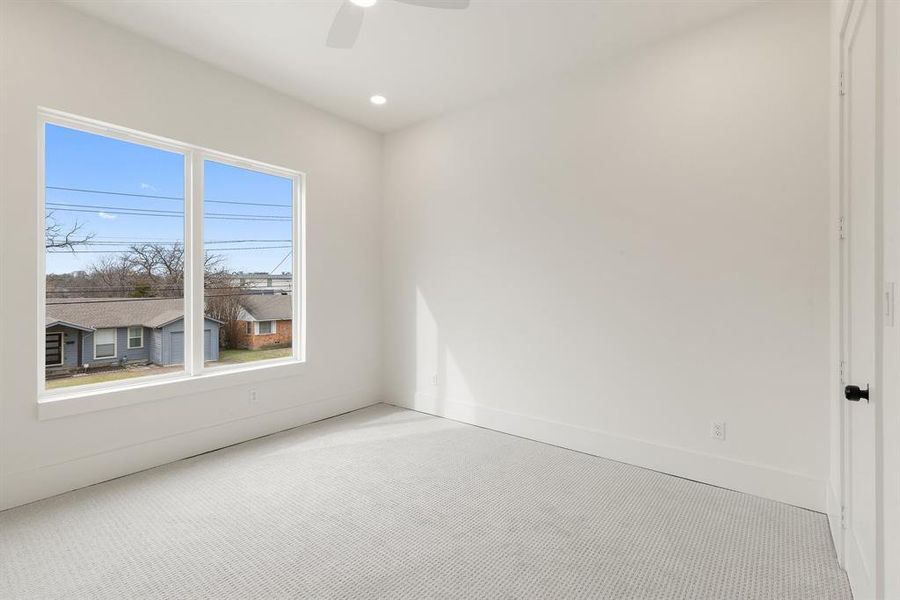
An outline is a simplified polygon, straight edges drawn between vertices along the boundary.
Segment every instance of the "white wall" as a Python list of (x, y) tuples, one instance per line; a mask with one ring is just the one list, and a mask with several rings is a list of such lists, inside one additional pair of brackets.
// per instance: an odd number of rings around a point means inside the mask
[[(2, 251), (0, 365), (0, 509), (376, 402), (380, 391), (380, 167), (381, 137), (241, 79), (82, 15), (66, 7), (42, 2), (3, 2), (1, 11), (0, 152)], [(289, 377), (258, 382), (258, 403), (248, 405), (246, 384), (53, 420), (38, 420), (36, 402), (37, 261), (36, 186), (37, 106), (54, 108), (308, 173), (308, 364)]]
[[(386, 398), (395, 403), (821, 510), (825, 507), (828, 466), (829, 249), (828, 110), (829, 79), (828, 4), (792, 2), (762, 6), (569, 77), (551, 81), (388, 136), (385, 147), (384, 263)], [(712, 419), (727, 421), (727, 441), (709, 439)]]

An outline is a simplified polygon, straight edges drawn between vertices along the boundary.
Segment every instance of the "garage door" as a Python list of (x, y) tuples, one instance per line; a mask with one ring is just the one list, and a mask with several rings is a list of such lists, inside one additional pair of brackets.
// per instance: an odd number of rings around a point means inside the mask
[[(184, 360), (184, 332), (170, 332), (170, 345), (169, 360), (166, 361), (166, 364), (183, 364)], [(212, 343), (213, 342), (211, 330), (204, 330), (204, 359), (209, 360), (212, 355)]]

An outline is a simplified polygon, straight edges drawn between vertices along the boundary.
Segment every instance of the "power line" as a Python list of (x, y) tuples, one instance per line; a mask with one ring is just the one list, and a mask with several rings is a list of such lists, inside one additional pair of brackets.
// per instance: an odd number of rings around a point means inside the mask
[[(89, 208), (104, 211), (126, 211), (137, 214), (147, 213), (183, 216), (184, 212), (158, 209), (136, 208), (121, 207), (102, 205), (79, 204), (69, 203), (48, 202), (46, 206), (52, 206), (54, 210), (65, 210), (57, 207), (70, 207)], [(292, 217), (280, 215), (264, 215), (237, 213), (220, 213), (208, 212), (203, 215), (207, 218), (212, 217), (220, 217), (225, 216), (247, 218), (267, 218), (283, 220), (290, 220)]]
[[(48, 250), (46, 254), (121, 254), (127, 252), (127, 250)], [(274, 249), (281, 249), (290, 248), (290, 246), (259, 246), (255, 247), (218, 248), (209, 249), (217, 252), (232, 251), (267, 250)]]
[[(48, 202), (47, 205), (56, 208), (57, 206), (70, 207), (74, 206), (80, 208), (95, 208), (99, 210), (114, 210), (127, 211), (137, 213), (156, 213), (181, 216), (185, 214), (179, 210), (165, 210), (158, 208), (131, 208), (119, 206), (108, 206), (104, 204), (74, 204), (70, 202)], [(281, 219), (290, 220), (291, 217), (283, 215), (262, 215), (251, 213), (216, 213), (208, 212), (203, 216), (228, 217), (269, 217), (275, 219)]]
[[(183, 197), (166, 196), (145, 194), (130, 193), (90, 189), (55, 186), (46, 186), (47, 189), (80, 193), (98, 194), (118, 196), (135, 197), (183, 201)], [(275, 203), (248, 202), (230, 201), (204, 200), (204, 203), (210, 203), (240, 205), (280, 207), (285, 208), (292, 208), (292, 205), (279, 204)]]
[(105, 209), (134, 212), (142, 212), (168, 214), (182, 216), (184, 213), (180, 211), (156, 209), (120, 207), (101, 205), (80, 204), (68, 203), (47, 202), (45, 206), (52, 207), (76, 207), (97, 209), (101, 210)]
[[(208, 213), (204, 218), (213, 220), (254, 221), (271, 221), (288, 222), (292, 219), (289, 217), (265, 218), (259, 218), (252, 215), (239, 215), (235, 217), (211, 216)], [(156, 217), (179, 218), (183, 218), (183, 214), (162, 214), (123, 212), (112, 210), (101, 211), (110, 214), (133, 216)], [(50, 212), (57, 211), (87, 213), (96, 213), (97, 210), (62, 208), (53, 208)]]
[(274, 274), (274, 273), (284, 262), (292, 253), (293, 250), (290, 250), (281, 260), (269, 273), (270, 274)]
[[(45, 294), (50, 295), (93, 293), (112, 293), (131, 292), (141, 287), (139, 284), (134, 286), (121, 286), (106, 288), (79, 288), (67, 290), (48, 290)], [(245, 295), (249, 296), (264, 295), (268, 295), (254, 292), (254, 288), (244, 288), (225, 286), (204, 286), (204, 290), (230, 290), (234, 292), (232, 295)], [(183, 290), (185, 286), (167, 287), (153, 286), (149, 284), (148, 291), (155, 292), (175, 292)], [(280, 288), (285, 291), (291, 291), (290, 287)], [(75, 298), (79, 298), (79, 296), (71, 296)]]
[(102, 190), (53, 186), (47, 185), (46, 188), (55, 190), (66, 191), (81, 193), (86, 193), (121, 196), (134, 197), (139, 197), (183, 201), (183, 197), (165, 196), (159, 195), (143, 194), (120, 192)]
[[(146, 245), (158, 245), (162, 246), (175, 245), (183, 245), (182, 241), (139, 240), (121, 241), (113, 241), (94, 238), (87, 241), (80, 242), (76, 245), (97, 246), (123, 246)], [(236, 243), (290, 243), (291, 239), (249, 239), (245, 240), (216, 240), (204, 242), (204, 245), (212, 245)]]
[[(150, 301), (151, 300), (184, 300), (183, 296), (175, 296), (171, 297), (151, 297), (129, 298), (105, 298), (87, 299), (69, 302), (45, 302), (45, 306), (59, 306), (85, 304), (95, 304), (115, 302)], [(231, 297), (245, 295), (254, 295), (252, 294), (205, 294), (204, 298)]]

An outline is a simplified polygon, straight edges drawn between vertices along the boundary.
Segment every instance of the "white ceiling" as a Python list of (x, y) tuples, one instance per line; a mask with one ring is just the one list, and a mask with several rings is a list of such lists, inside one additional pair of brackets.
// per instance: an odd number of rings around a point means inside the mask
[[(359, 40), (351, 51), (325, 47), (325, 38), (341, 0), (247, 1), (69, 0), (74, 7), (380, 132), (395, 130), (486, 97), (582, 66), (642, 44), (722, 16), (752, 4), (751, 0), (663, 0), (659, 1), (583, 0), (473, 0), (467, 10), (437, 10), (382, 0), (367, 10)], [(373, 107), (367, 99), (377, 92), (389, 98), (386, 106)]]

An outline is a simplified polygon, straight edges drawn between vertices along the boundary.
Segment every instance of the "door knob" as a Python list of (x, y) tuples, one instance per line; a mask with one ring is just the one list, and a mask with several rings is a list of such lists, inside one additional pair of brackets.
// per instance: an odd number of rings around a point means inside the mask
[(848, 385), (845, 387), (844, 394), (847, 400), (856, 402), (864, 398), (868, 403), (869, 399), (869, 387), (867, 383), (866, 389), (862, 389), (858, 386), (852, 385)]

